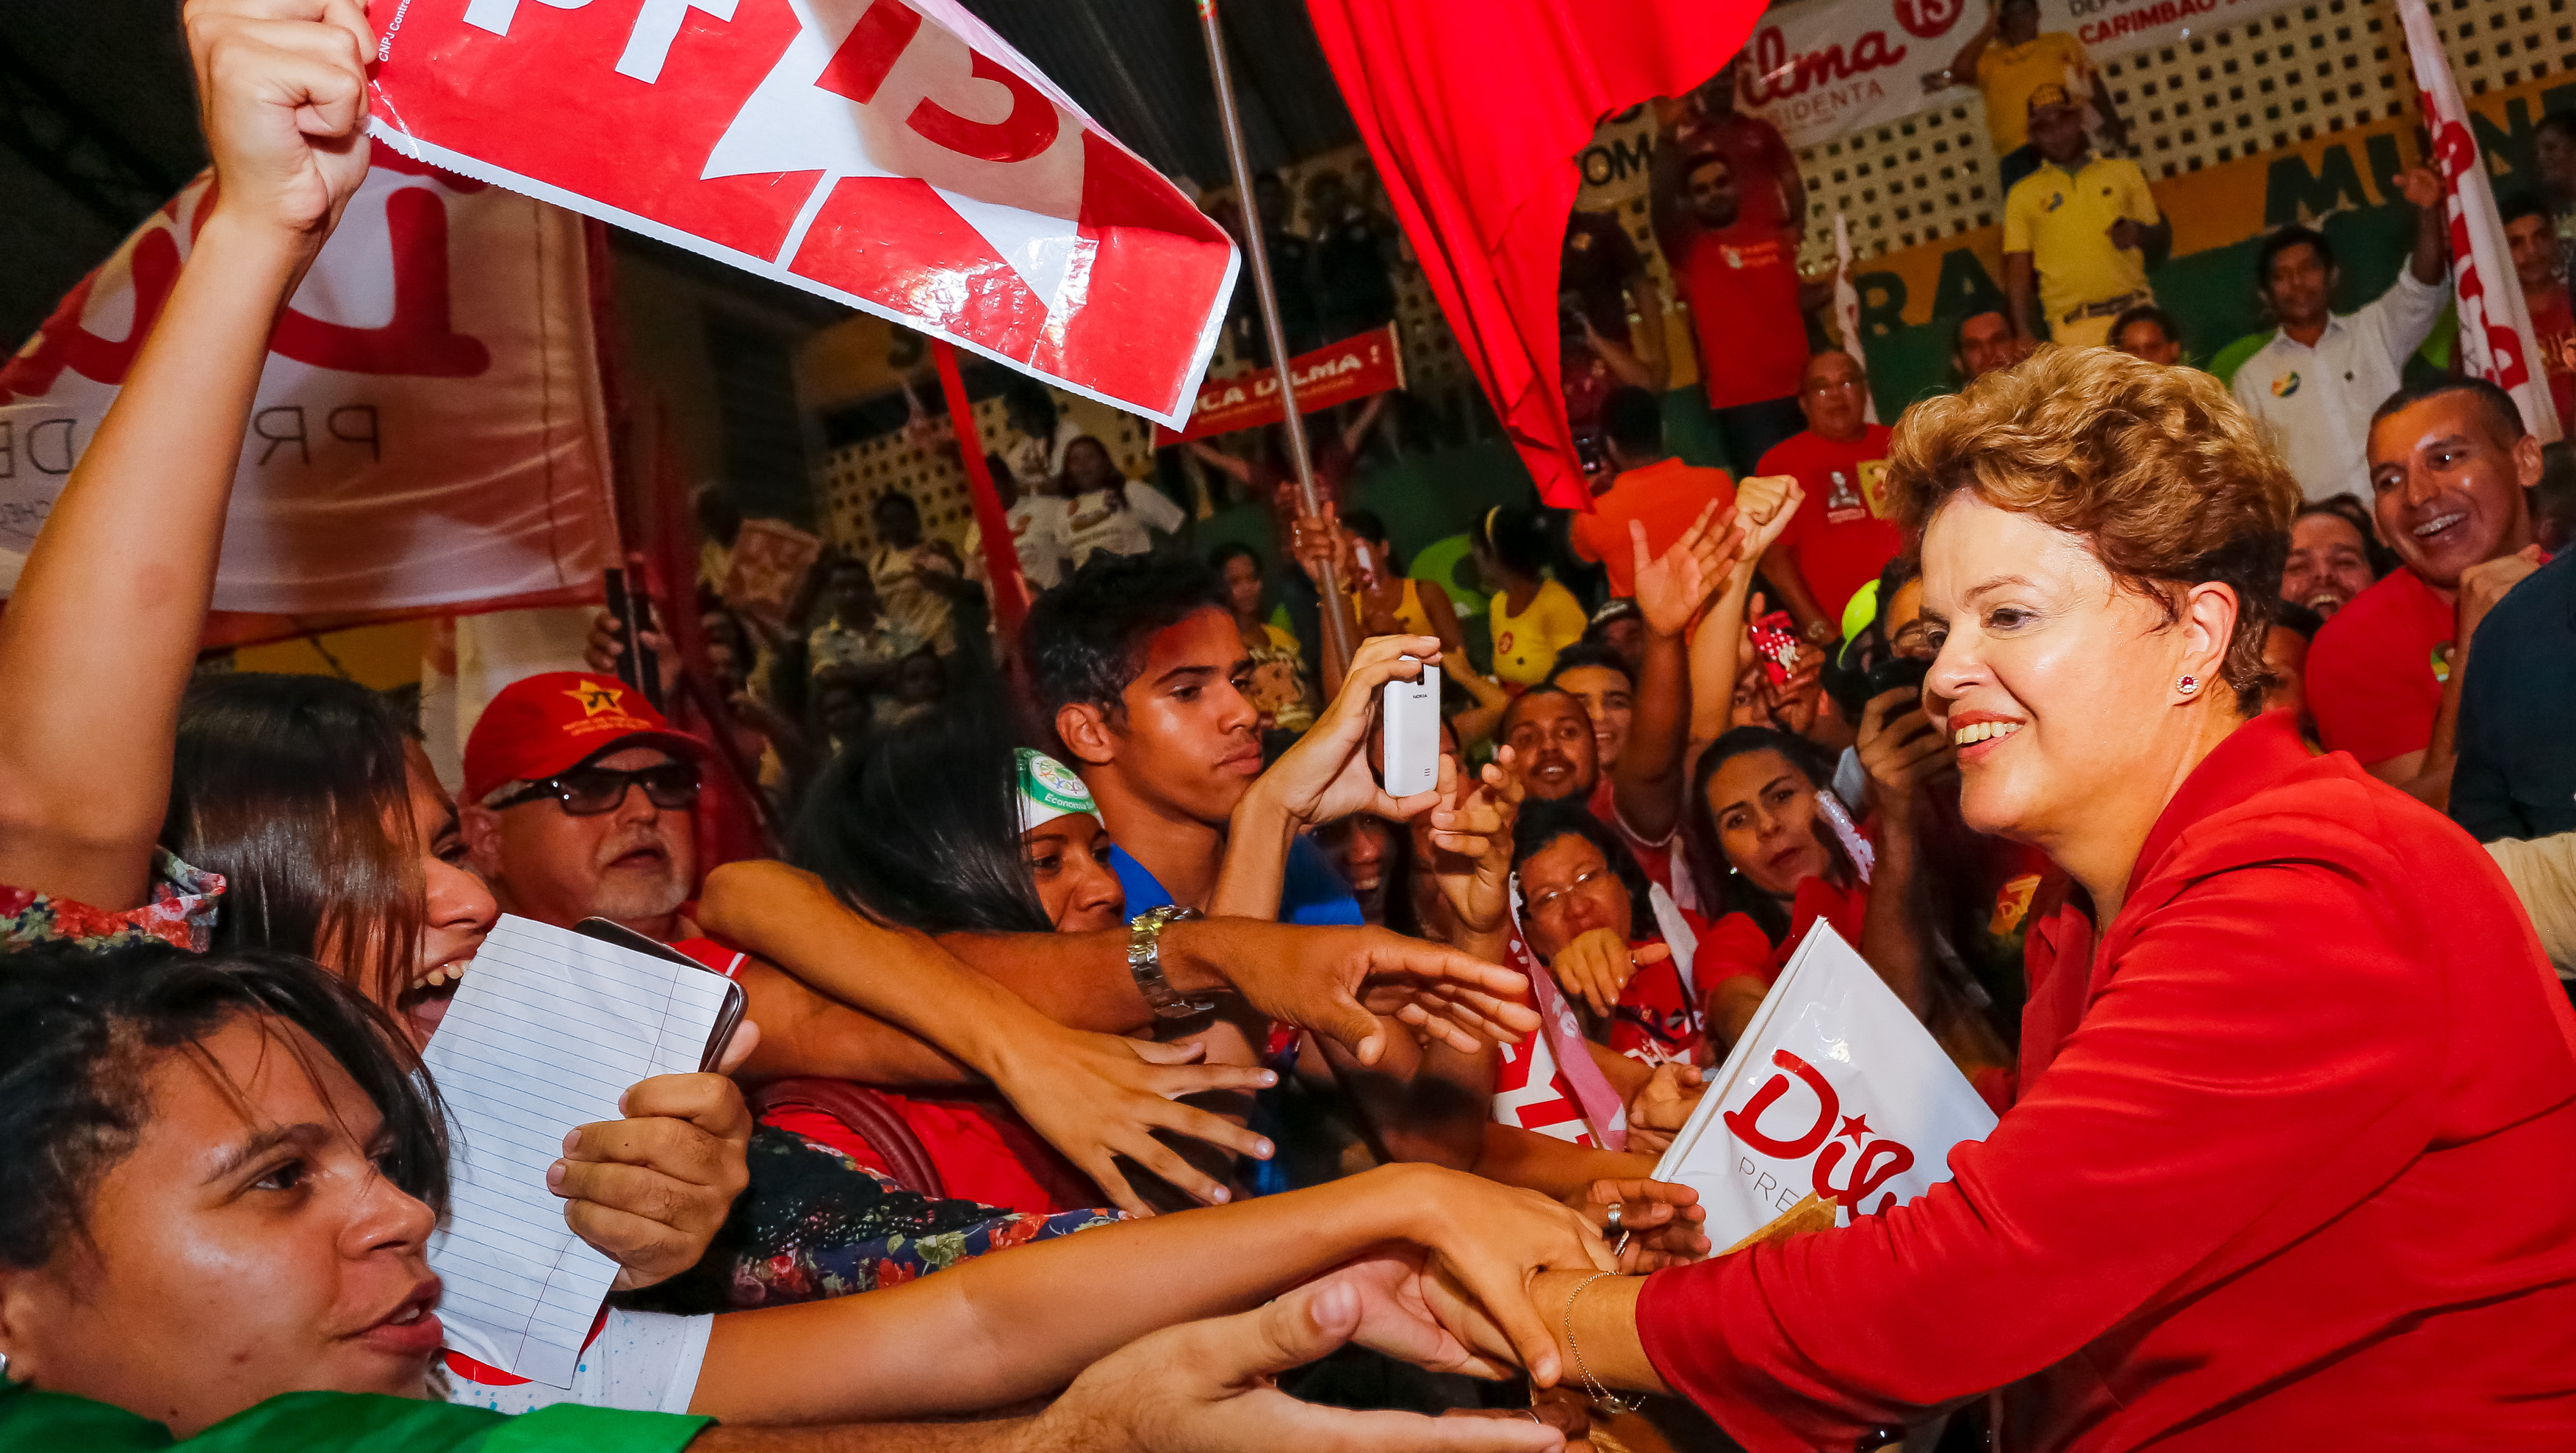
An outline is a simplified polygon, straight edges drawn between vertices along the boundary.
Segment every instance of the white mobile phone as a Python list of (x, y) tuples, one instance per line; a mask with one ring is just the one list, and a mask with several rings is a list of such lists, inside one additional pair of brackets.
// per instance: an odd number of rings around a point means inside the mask
[(1380, 721), (1384, 736), (1384, 787), (1391, 796), (1404, 797), (1436, 790), (1440, 752), (1440, 667), (1425, 663), (1418, 680), (1389, 680), (1382, 690)]

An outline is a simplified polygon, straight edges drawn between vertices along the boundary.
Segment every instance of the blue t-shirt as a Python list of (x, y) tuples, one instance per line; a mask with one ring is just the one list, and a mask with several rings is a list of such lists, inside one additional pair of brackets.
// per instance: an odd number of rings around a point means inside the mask
[[(1357, 926), (1365, 923), (1355, 896), (1331, 864), (1323, 850), (1302, 833), (1291, 840), (1285, 863), (1277, 921), (1304, 926)], [(1111, 861), (1126, 893), (1126, 913), (1131, 917), (1174, 902), (1174, 896), (1122, 847), (1112, 846)]]
[[(1291, 840), (1284, 867), (1281, 899), (1277, 916), (1279, 922), (1308, 926), (1361, 925), (1365, 922), (1354, 895), (1318, 845), (1302, 834)], [(1126, 912), (1132, 917), (1176, 901), (1157, 879), (1122, 848), (1113, 845), (1111, 861), (1126, 893)], [(1274, 1194), (1291, 1188), (1284, 1157), (1266, 1161), (1247, 1161), (1241, 1169), (1246, 1186), (1254, 1196)], [(1277, 1140), (1281, 1126), (1278, 1101), (1282, 1089), (1256, 1092), (1250, 1128)], [(1294, 1069), (1294, 1048), (1275, 1064), (1284, 1087)]]

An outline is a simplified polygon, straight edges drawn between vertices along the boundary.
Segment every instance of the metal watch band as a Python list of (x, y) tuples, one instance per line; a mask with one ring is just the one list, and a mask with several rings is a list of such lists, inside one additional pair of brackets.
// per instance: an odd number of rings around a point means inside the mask
[(1168, 1019), (1190, 1018), (1210, 1011), (1215, 1006), (1212, 1000), (1181, 997), (1171, 988), (1160, 960), (1160, 940), (1163, 930), (1173, 922), (1202, 918), (1199, 910), (1169, 903), (1131, 918), (1128, 963), (1137, 987), (1156, 1017)]

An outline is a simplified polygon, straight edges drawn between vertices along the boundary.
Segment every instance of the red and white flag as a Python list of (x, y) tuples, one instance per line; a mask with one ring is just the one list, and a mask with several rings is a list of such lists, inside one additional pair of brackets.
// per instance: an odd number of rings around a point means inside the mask
[(1063, 93), (955, 0), (433, 0), (374, 0), (370, 14), (380, 34), (370, 130), (407, 154), (544, 199), (933, 334), (1083, 395), (1180, 427), (1217, 339), (1238, 261), (1231, 239), (1174, 186), (1100, 129)]
[[(278, 322), (243, 441), (214, 590), (210, 643), (240, 643), (373, 619), (596, 599), (612, 550), (605, 514), (606, 428), (594, 351), (584, 224), (558, 209), (382, 151)], [(37, 335), (0, 369), (0, 593), (7, 592), (69, 472), (115, 398), (211, 208), (212, 177), (201, 176), (145, 222), (62, 301)]]
[(1839, 935), (1820, 921), (1795, 953), (1656, 1169), (1656, 1179), (1694, 1186), (1707, 1212), (1706, 1234), (1718, 1247), (1732, 1245), (1814, 1193), (1837, 1201), (1842, 1223), (1909, 1201), (1948, 1177), (1951, 1148), (1991, 1134), (1998, 1118), (1913, 1014)]
[(2422, 119), (2444, 187), (2461, 362), (2466, 373), (2492, 381), (2511, 395), (2532, 435), (2545, 442), (2558, 440), (2562, 429), (2486, 169), (2434, 23), (2422, 0), (2398, 0), (2397, 9), (2419, 92)]

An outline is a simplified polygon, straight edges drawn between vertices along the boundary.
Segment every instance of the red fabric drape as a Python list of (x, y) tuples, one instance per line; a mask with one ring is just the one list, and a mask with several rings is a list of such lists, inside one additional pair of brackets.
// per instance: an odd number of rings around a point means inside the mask
[(1308, 0), (1316, 32), (1403, 226), (1463, 352), (1550, 505), (1589, 508), (1561, 395), (1557, 306), (1559, 247), (1580, 182), (1577, 160), (1601, 117), (1662, 95), (1679, 94), (1712, 76), (1745, 43), (1763, 6), (1756, 0)]

